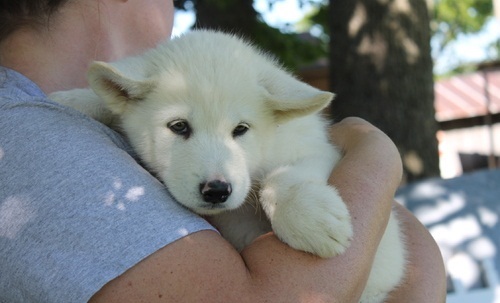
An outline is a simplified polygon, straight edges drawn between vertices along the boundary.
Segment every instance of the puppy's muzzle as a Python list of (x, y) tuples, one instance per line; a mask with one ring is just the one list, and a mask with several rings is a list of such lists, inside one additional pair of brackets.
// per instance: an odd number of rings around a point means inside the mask
[(200, 184), (200, 192), (202, 196), (204, 201), (208, 203), (217, 204), (226, 202), (232, 191), (231, 184), (227, 182), (220, 180), (215, 180)]

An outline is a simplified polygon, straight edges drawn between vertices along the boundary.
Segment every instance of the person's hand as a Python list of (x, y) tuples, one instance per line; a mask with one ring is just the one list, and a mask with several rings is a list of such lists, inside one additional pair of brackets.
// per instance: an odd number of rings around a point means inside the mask
[(402, 164), (400, 155), (398, 149), (392, 141), (387, 135), (371, 124), (360, 118), (351, 117), (334, 124), (330, 129), (330, 139), (342, 152), (344, 156), (331, 175), (330, 181), (335, 182), (335, 177), (338, 173), (337, 171), (343, 167), (349, 165), (348, 169), (359, 178), (364, 179), (370, 179), (369, 182), (375, 185), (379, 184), (394, 192), (400, 184), (402, 173)]

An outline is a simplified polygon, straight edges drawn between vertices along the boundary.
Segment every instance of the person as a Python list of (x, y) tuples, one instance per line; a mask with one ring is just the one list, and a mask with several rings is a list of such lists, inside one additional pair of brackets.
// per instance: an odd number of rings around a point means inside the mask
[(344, 157), (332, 173), (329, 182), (338, 188), (352, 214), (354, 233), (351, 245), (344, 254), (326, 260), (290, 248), (270, 233), (260, 237), (240, 253), (233, 249), (206, 220), (184, 209), (172, 200), (162, 185), (139, 165), (127, 142), (119, 135), (96, 121), (51, 101), (45, 95), (55, 91), (87, 86), (85, 75), (87, 67), (92, 60), (111, 61), (139, 53), (170, 37), (174, 10), (172, 0), (51, 0), (19, 0), (0, 3), (0, 149), (0, 302), (339, 302), (357, 302), (366, 282), (374, 255), (393, 206), (402, 220), (408, 251), (408, 265), (404, 281), (391, 295), (391, 302), (444, 302), (446, 290), (444, 270), (439, 250), (428, 232), (407, 210), (392, 201), (402, 173), (400, 157), (394, 145), (387, 136), (367, 122), (358, 118), (348, 118), (334, 125), (330, 131), (332, 139), (344, 151)]

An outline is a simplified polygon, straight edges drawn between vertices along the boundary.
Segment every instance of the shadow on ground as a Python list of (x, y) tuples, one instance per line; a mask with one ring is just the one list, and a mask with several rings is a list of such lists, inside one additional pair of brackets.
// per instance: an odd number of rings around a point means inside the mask
[(494, 290), (499, 288), (498, 277), (500, 270), (500, 225), (499, 221), (500, 211), (500, 170), (483, 170), (451, 179), (431, 179), (407, 185), (399, 189), (396, 199), (414, 213), (419, 220), (428, 228), (441, 249), (449, 277), (448, 290), (451, 295), (462, 292), (479, 291), (486, 289), (492, 290), (490, 299), (484, 299), (476, 302), (493, 302), (500, 294), (494, 295)]

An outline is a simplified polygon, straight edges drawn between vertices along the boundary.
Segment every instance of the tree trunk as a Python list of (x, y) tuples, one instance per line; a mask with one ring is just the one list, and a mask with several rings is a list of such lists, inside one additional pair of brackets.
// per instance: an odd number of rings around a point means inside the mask
[(331, 24), (330, 57), (331, 88), (337, 95), (332, 107), (332, 115), (337, 120), (350, 116), (359, 116), (369, 121), (384, 131), (397, 145), (402, 156), (406, 179), (410, 181), (439, 174), (439, 164), (436, 133), (438, 128), (435, 119), (432, 64), (430, 53), (430, 36), (428, 11), (425, 0), (331, 0)]

